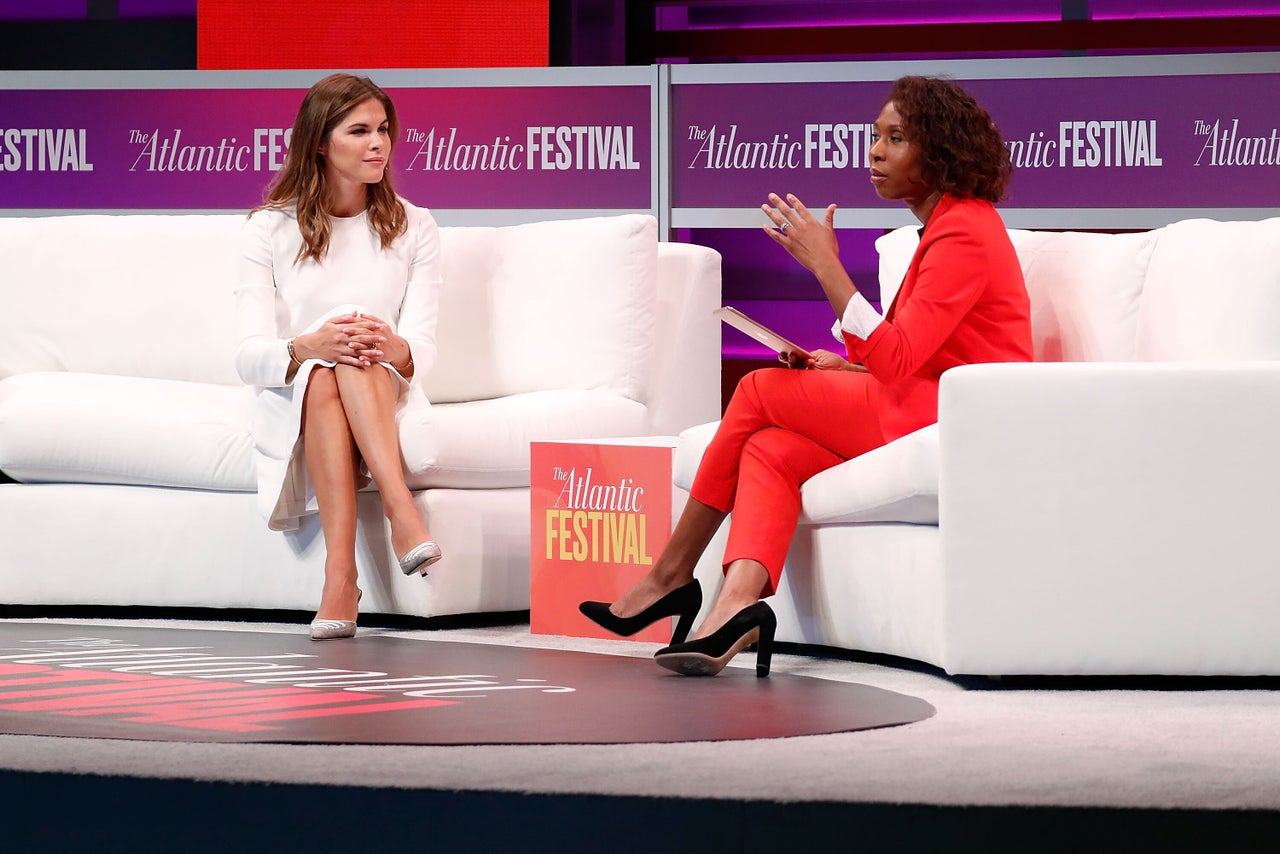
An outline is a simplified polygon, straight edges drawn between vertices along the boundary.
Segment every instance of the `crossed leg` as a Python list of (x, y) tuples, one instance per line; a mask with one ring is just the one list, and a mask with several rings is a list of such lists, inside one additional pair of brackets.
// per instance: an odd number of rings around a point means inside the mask
[(333, 368), (317, 367), (310, 374), (303, 406), (303, 441), (307, 467), (315, 489), (326, 549), (325, 582), (317, 617), (327, 619), (355, 620), (357, 609), (355, 549), (359, 460), (363, 459), (380, 491), (385, 513), (391, 524), (393, 548), (398, 556), (430, 536), (414, 506), (410, 492), (404, 480), (394, 416), (397, 395), (396, 380), (383, 367), (362, 368), (340, 365)]
[(342, 403), (357, 447), (380, 493), (385, 514), (390, 522), (392, 546), (397, 557), (431, 537), (415, 507), (411, 493), (405, 482), (394, 412), (398, 395), (397, 382), (390, 372), (380, 367), (361, 368), (339, 365), (335, 371)]
[(868, 375), (838, 372), (767, 369), (750, 373), (739, 383), (714, 439), (705, 452), (685, 508), (668, 543), (648, 575), (615, 602), (610, 610), (618, 617), (633, 616), (666, 593), (691, 580), (696, 563), (728, 512), (735, 512), (724, 561), (725, 583), (714, 606), (693, 637), (707, 636), (744, 607), (775, 590), (800, 510), (799, 485), (816, 473), (883, 444)]

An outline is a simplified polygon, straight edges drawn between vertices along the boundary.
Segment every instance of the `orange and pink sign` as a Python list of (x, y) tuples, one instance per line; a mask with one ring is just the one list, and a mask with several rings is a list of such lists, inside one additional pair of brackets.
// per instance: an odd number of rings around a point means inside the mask
[[(580, 614), (578, 604), (585, 600), (612, 602), (648, 572), (670, 535), (672, 515), (672, 447), (666, 446), (570, 443), (533, 443), (531, 449), (531, 632), (601, 638), (616, 638)], [(671, 635), (670, 621), (659, 621), (630, 639), (666, 643)]]

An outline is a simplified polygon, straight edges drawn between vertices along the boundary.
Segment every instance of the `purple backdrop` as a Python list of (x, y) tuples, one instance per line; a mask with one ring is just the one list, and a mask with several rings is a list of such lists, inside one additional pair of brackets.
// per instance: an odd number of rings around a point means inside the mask
[[(6, 209), (247, 209), (261, 200), (264, 186), (282, 163), (291, 123), (304, 90), (0, 90), (0, 184)], [(397, 190), (415, 202), (437, 208), (478, 209), (564, 208), (651, 209), (650, 89), (647, 85), (589, 86), (390, 89), (402, 124), (393, 159)]]
[[(1006, 206), (1023, 208), (1274, 207), (1280, 197), (1280, 134), (1274, 94), (1280, 87), (1279, 74), (960, 81), (993, 114), (1014, 154), (1015, 176)], [(687, 83), (673, 86), (673, 206), (677, 208), (725, 208), (760, 205), (764, 191), (793, 192), (813, 209), (835, 202), (847, 207), (870, 208), (900, 204), (880, 201), (869, 186), (866, 171), (867, 131), (890, 87), (886, 82), (713, 84)]]

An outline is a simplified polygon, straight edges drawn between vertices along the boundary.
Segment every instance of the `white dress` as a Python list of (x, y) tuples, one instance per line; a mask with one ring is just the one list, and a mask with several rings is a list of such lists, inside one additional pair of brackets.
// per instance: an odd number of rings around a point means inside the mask
[(313, 368), (334, 363), (308, 359), (288, 384), (285, 379), (290, 363), (287, 340), (312, 331), (334, 316), (357, 310), (382, 318), (409, 343), (415, 368), (412, 381), (405, 382), (391, 365), (383, 364), (403, 383), (397, 406), (397, 422), (408, 410), (429, 405), (419, 383), (435, 362), (438, 303), (442, 280), (438, 227), (429, 211), (404, 202), (408, 217), (408, 230), (385, 251), (364, 214), (349, 218), (333, 218), (331, 241), (324, 259), (293, 263), (302, 241), (294, 210), (258, 210), (244, 224), (236, 295), (236, 313), (239, 342), (235, 365), (242, 380), (254, 388), (257, 398), (253, 427), (260, 507), (272, 530), (296, 530), (304, 516), (316, 512), (315, 493), (306, 468), (300, 426), (306, 383)]

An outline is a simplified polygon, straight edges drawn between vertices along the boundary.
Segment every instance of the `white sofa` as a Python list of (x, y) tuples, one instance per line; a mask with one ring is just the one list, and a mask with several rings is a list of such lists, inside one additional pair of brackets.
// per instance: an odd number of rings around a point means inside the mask
[[(1180, 221), (1148, 233), (1115, 234), (1011, 231), (1031, 294), (1037, 363), (964, 366), (942, 378), (939, 423), (811, 478), (802, 488), (803, 514), (773, 606), (779, 612), (779, 640), (884, 653), (928, 662), (956, 675), (1280, 674), (1280, 376), (1280, 218), (1256, 222)], [(882, 298), (891, 299), (918, 241), (915, 228), (903, 228), (879, 238)], [(715, 424), (682, 433), (676, 456), (676, 484), (687, 488)], [(708, 594), (719, 585), (724, 529), (696, 570)]]
[[(234, 372), (233, 290), (242, 215), (0, 217), (0, 303), (9, 322), (0, 339), (0, 470), (8, 476), (0, 486), (0, 605), (118, 605), (313, 610), (319, 601), (324, 551), (316, 518), (291, 536), (270, 532), (257, 508), (250, 428), (252, 394)], [(446, 554), (427, 579), (403, 576), (395, 565), (376, 494), (362, 495), (358, 555), (365, 612), (429, 616), (525, 610), (529, 605), (529, 446), (531, 441), (673, 434), (719, 415), (720, 328), (711, 312), (720, 303), (720, 260), (710, 248), (659, 242), (653, 217), (629, 215), (510, 226), (441, 228), (445, 284), (441, 302), (438, 363), (424, 381), (433, 405), (425, 422), (399, 425), (408, 475), (421, 511)]]

